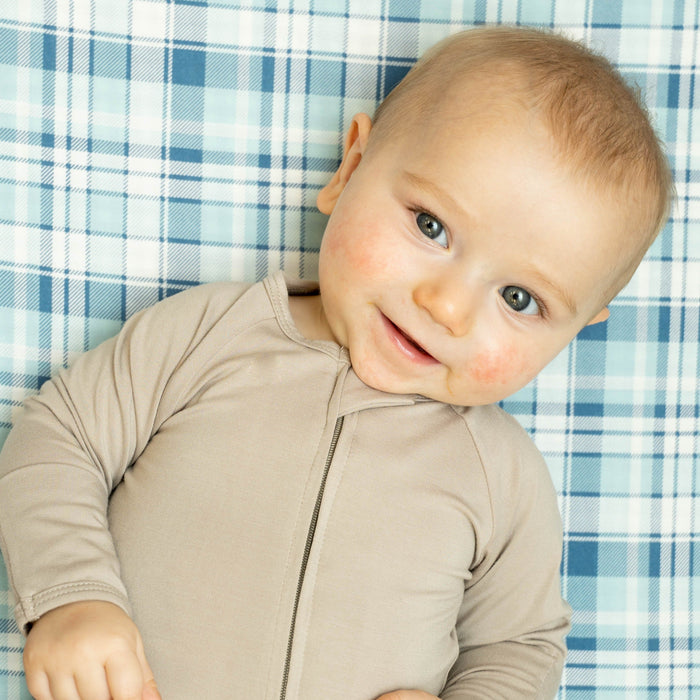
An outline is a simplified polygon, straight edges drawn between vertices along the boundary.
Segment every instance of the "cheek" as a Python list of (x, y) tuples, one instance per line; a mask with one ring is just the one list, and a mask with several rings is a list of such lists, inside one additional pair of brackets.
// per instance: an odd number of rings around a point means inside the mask
[(474, 381), (487, 385), (506, 385), (514, 383), (519, 384), (518, 388), (527, 384), (537, 371), (532, 359), (522, 346), (515, 343), (511, 343), (500, 347), (478, 354), (470, 364), (469, 373)]
[(366, 276), (380, 276), (387, 271), (391, 257), (384, 249), (386, 243), (376, 230), (369, 230), (358, 221), (354, 226), (351, 222), (327, 228), (322, 241), (321, 259), (328, 268), (332, 267), (338, 275), (342, 270), (343, 275), (353, 276), (359, 274)]

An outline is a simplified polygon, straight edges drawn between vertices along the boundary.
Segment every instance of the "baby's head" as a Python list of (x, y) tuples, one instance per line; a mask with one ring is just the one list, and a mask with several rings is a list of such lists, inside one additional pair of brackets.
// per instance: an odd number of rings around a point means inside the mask
[(492, 94), (495, 108), (510, 110), (518, 106), (545, 127), (562, 167), (605, 196), (617, 207), (627, 210), (627, 225), (621, 233), (624, 264), (620, 265), (620, 277), (608, 292), (609, 301), (626, 284), (668, 216), (673, 188), (672, 177), (661, 146), (637, 93), (625, 83), (607, 59), (560, 35), (529, 28), (499, 26), (462, 32), (447, 38), (430, 49), (379, 107), (374, 117), (373, 140), (393, 139), (401, 129), (411, 129), (425, 117), (438, 112), (441, 100), (462, 102), (467, 110), (473, 89), (486, 89)]
[(587, 324), (607, 318), (606, 304), (626, 284), (667, 217), (673, 190), (670, 171), (645, 111), (608, 62), (568, 39), (535, 30), (494, 27), (463, 32), (440, 43), (421, 59), (378, 109), (373, 124), (365, 114), (355, 116), (346, 140), (343, 161), (329, 184), (318, 195), (319, 208), (330, 217), (321, 249), (320, 268), (322, 306), (331, 336), (349, 348), (355, 371), (368, 384), (390, 392), (418, 393), (452, 403), (471, 405), (499, 400), (521, 388)]

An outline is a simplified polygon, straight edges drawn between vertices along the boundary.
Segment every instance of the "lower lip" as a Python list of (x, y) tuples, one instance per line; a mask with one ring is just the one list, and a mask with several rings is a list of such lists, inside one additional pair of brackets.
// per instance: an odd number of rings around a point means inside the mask
[(381, 319), (391, 342), (399, 349), (401, 353), (415, 363), (426, 365), (431, 365), (438, 364), (438, 360), (417, 347), (406, 338), (401, 332), (396, 325), (391, 322), (388, 317), (381, 313)]

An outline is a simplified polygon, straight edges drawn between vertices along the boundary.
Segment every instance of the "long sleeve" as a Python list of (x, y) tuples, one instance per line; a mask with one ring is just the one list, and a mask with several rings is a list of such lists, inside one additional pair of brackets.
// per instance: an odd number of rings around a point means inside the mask
[(173, 296), (129, 320), (119, 335), (78, 358), (72, 367), (44, 384), (39, 395), (28, 399), (0, 454), (0, 542), (16, 602), (15, 615), (21, 630), (51, 608), (77, 600), (96, 599), (111, 601), (130, 611), (108, 525), (107, 508), (111, 492), (163, 422), (186, 400), (182, 384), (192, 363), (204, 361), (197, 354), (211, 328), (230, 306), (232, 293), (224, 292), (220, 303), (211, 286), (195, 289)]
[[(494, 530), (467, 585), (457, 624), (460, 652), (441, 697), (445, 700), (472, 700), (488, 698), (529, 699), (552, 699), (558, 690), (566, 652), (564, 639), (569, 627), (570, 608), (560, 597), (560, 566), (562, 546), (561, 523), (554, 490), (544, 461), (534, 445), (524, 434), (518, 439), (519, 426), (516, 431), (481, 430), (479, 450), (485, 459), (509, 453), (519, 463), (516, 469), (500, 469), (498, 462), (491, 467), (489, 480)], [(506, 447), (498, 444), (498, 434), (506, 440)], [(503, 414), (505, 423), (515, 421)]]

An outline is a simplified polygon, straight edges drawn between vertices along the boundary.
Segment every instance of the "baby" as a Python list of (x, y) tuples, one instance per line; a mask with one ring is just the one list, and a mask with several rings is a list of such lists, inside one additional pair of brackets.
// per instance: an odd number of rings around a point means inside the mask
[(184, 291), (131, 318), (118, 336), (82, 356), (28, 401), (6, 443), (0, 466), (0, 534), (21, 628), (28, 633), (24, 664), (30, 692), (39, 700), (141, 700), (163, 698), (322, 700), (517, 698), (552, 698), (561, 678), (570, 611), (560, 596), (561, 527), (554, 490), (544, 461), (519, 425), (493, 404), (523, 387), (586, 325), (607, 319), (607, 304), (626, 283), (666, 219), (673, 191), (670, 171), (645, 112), (609, 64), (574, 42), (535, 30), (500, 27), (465, 31), (442, 42), (422, 58), (371, 118), (358, 113), (349, 128), (340, 167), (318, 196), (318, 208), (329, 217), (320, 253), (319, 284), (290, 282), (280, 272), (257, 284), (215, 283)]

